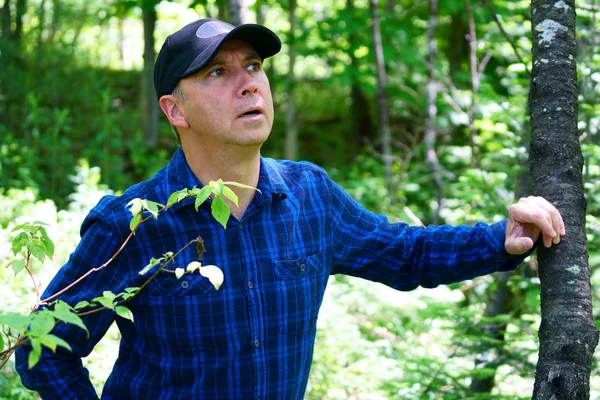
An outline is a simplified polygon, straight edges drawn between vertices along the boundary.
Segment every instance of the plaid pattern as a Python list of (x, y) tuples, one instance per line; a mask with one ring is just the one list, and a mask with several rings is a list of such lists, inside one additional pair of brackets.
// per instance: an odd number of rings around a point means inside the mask
[[(92, 299), (108, 289), (117, 294), (127, 287), (140, 286), (147, 277), (138, 274), (151, 257), (159, 257), (167, 251), (175, 252), (197, 236), (204, 238), (206, 250), (202, 262), (219, 266), (225, 273), (224, 283), (218, 292), (200, 274), (186, 275), (179, 280), (173, 274), (161, 273), (127, 305), (133, 312), (134, 323), (116, 316), (113, 311), (104, 311), (83, 318), (92, 335), (73, 325), (58, 324), (54, 332), (72, 345), (73, 353), (60, 349), (54, 354), (45, 350), (39, 365), (27, 371), (27, 346), (17, 351), (17, 368), (26, 387), (39, 391), (44, 399), (92, 399), (97, 397), (79, 358), (87, 356), (115, 319), (122, 335), (118, 359), (103, 390), (102, 399), (303, 399), (311, 364), (318, 312), (330, 274), (342, 273), (380, 282), (400, 290), (410, 290), (419, 286), (430, 287), (460, 281), (496, 271), (515, 269), (524, 257), (508, 256), (503, 245), (506, 222), (490, 225), (419, 228), (400, 223), (389, 223), (385, 217), (368, 212), (328, 178), (323, 170), (311, 164), (265, 159), (261, 161), (259, 190), (241, 221), (231, 218), (225, 231), (211, 216), (208, 202), (195, 212), (192, 200), (179, 203), (155, 220), (148, 221), (110, 266), (96, 273), (61, 297), (70, 304)], [(115, 253), (129, 233), (130, 215), (125, 206), (133, 197), (145, 198), (165, 204), (171, 192), (200, 185), (188, 167), (180, 148), (169, 164), (150, 180), (131, 187), (121, 197), (107, 196), (91, 211), (82, 226), (80, 244), (46, 290), (45, 297), (64, 287), (91, 268), (99, 266)], [(184, 267), (198, 258), (194, 246), (190, 246), (168, 268)]]

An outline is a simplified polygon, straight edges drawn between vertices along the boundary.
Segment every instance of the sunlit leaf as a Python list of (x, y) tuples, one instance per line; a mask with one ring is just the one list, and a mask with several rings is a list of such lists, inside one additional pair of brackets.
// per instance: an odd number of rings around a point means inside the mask
[(53, 316), (57, 319), (62, 321), (66, 323), (70, 323), (79, 327), (86, 331), (88, 337), (89, 339), (89, 332), (87, 328), (79, 316), (74, 313), (69, 306), (65, 302), (59, 301), (55, 306), (53, 313)]
[(154, 268), (156, 265), (160, 264), (163, 260), (162, 256), (161, 258), (157, 259), (153, 258), (152, 257), (148, 265), (146, 266), (140, 271), (139, 272), (140, 275), (144, 275)]
[(132, 312), (127, 307), (121, 306), (117, 306), (115, 310), (117, 314), (121, 317), (129, 320), (133, 323), (134, 319)]
[(232, 189), (226, 186), (224, 186), (223, 189), (223, 195), (237, 206), (238, 206), (238, 197)]
[(217, 289), (218, 291), (224, 280), (224, 275), (221, 269), (214, 265), (208, 265), (200, 267), (200, 274), (205, 277), (208, 278), (212, 285)]
[(29, 327), (30, 334), (33, 336), (38, 336), (46, 334), (50, 332), (54, 327), (55, 323), (55, 319), (48, 310), (44, 310), (34, 313), (31, 319)]
[(210, 195), (211, 193), (211, 187), (209, 186), (204, 186), (199, 192), (196, 197), (195, 204), (195, 208), (197, 212), (201, 204), (203, 204)]
[(191, 273), (200, 268), (201, 267), (201, 263), (197, 261), (192, 261), (194, 262), (190, 262), (186, 268), (186, 272), (187, 271)]
[(31, 339), (32, 341), (32, 345), (33, 349), (30, 352), (28, 356), (28, 368), (30, 369), (34, 367), (39, 361), (41, 355), (41, 351), (37, 351), (33, 345), (33, 341), (37, 339)]
[(230, 216), (230, 211), (229, 207), (220, 197), (216, 197), (212, 203), (211, 208), (212, 214), (215, 219), (225, 228), (226, 228), (227, 223)]
[(130, 230), (133, 231), (135, 230), (141, 219), (141, 214), (136, 214), (132, 219), (130, 222)]
[(51, 259), (53, 258), (55, 250), (55, 247), (53, 242), (47, 235), (43, 234), (42, 235), (40, 239), (45, 248), (46, 255)]
[(9, 313), (4, 315), (0, 315), (0, 324), (8, 326), (13, 329), (19, 332), (23, 332), (26, 328), (30, 320), (30, 316), (26, 316), (16, 313)]
[(178, 279), (179, 279), (184, 275), (185, 271), (183, 268), (176, 268), (175, 270), (175, 274), (177, 278)]
[(59, 337), (55, 335), (51, 334), (47, 334), (38, 337), (39, 342), (45, 346), (49, 348), (54, 352), (56, 352), (57, 345), (72, 351), (71, 346), (65, 341)]
[(133, 217), (134, 217), (139, 214), (142, 209), (143, 205), (143, 200), (139, 198), (135, 198), (130, 201), (126, 206), (126, 207), (130, 207), (130, 211)]
[(75, 305), (74, 309), (76, 310), (79, 310), (83, 308), (87, 307), (91, 304), (87, 301), (83, 300), (84, 301), (80, 301)]
[(40, 244), (36, 243), (35, 245), (34, 243), (31, 249), (31, 252), (33, 256), (42, 262), (43, 262), (46, 256), (46, 251), (45, 247)]
[(26, 263), (24, 259), (15, 259), (17, 260), (12, 260), (9, 264), (12, 268), (15, 274), (16, 275), (24, 269), (26, 265)]
[(250, 186), (236, 182), (232, 182), (228, 181), (229, 182), (224, 182), (224, 185), (231, 186), (233, 186), (241, 188), (255, 190), (259, 192), (259, 193), (263, 193), (260, 190), (251, 186)]

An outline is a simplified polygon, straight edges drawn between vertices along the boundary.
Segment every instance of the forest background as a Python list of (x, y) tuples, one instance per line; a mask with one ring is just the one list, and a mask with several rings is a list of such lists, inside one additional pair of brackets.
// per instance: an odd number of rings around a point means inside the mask
[[(10, 262), (10, 231), (19, 222), (39, 220), (49, 223), (56, 250), (54, 259), (33, 267), (43, 287), (78, 243), (78, 228), (84, 216), (103, 194), (117, 193), (134, 183), (150, 177), (168, 161), (177, 144), (165, 118), (159, 117), (150, 77), (155, 54), (168, 34), (200, 17), (264, 23), (282, 37), (283, 51), (266, 62), (277, 112), (273, 131), (263, 150), (264, 156), (307, 160), (320, 164), (366, 208), (412, 224), (469, 224), (502, 220), (510, 203), (531, 192), (527, 162), (529, 135), (527, 104), (531, 66), (530, 2), (524, 1), (482, 0), (411, 1), (389, 0), (377, 4), (359, 0), (227, 2), (223, 0), (164, 1), (148, 0), (3, 0), (0, 27), (0, 265)], [(340, 276), (332, 277), (320, 315), (317, 342), (307, 399), (404, 399), (531, 398), (537, 356), (540, 288), (535, 257), (531, 257), (514, 274), (498, 274), (441, 288), (400, 293), (375, 284)], [(600, 288), (599, 222), (595, 217), (600, 207), (600, 58), (596, 0), (577, 1), (577, 21), (580, 141), (585, 159), (584, 176), (588, 211), (587, 234), (596, 322), (600, 321), (597, 301)], [(15, 277), (11, 269), (0, 268), (2, 311), (26, 312), (35, 302), (35, 294), (26, 273)], [(116, 356), (118, 332), (113, 328), (85, 362), (99, 391)], [(0, 374), (0, 399), (28, 399), (36, 396), (22, 387), (11, 362)], [(597, 354), (592, 370), (591, 399), (600, 398)]]

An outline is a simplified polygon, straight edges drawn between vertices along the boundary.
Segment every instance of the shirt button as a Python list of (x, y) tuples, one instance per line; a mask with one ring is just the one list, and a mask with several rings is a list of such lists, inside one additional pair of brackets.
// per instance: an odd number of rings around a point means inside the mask
[(257, 347), (258, 348), (260, 344), (259, 340), (257, 340), (259, 339), (255, 340), (254, 344), (256, 348)]
[(301, 271), (305, 271), (305, 265), (303, 262), (300, 267)]
[(243, 230), (244, 226), (243, 222), (239, 224), (240, 231), (241, 230)]
[(182, 281), (181, 283), (181, 287), (184, 289), (188, 288), (189, 284), (190, 283), (186, 281)]
[(251, 290), (253, 287), (253, 282), (251, 281), (248, 282), (248, 286)]

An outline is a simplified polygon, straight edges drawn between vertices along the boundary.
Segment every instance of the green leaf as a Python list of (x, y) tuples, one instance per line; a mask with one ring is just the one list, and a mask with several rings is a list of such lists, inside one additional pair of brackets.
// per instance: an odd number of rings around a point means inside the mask
[(153, 216), (156, 220), (158, 217), (158, 203), (147, 200), (144, 201), (145, 207)]
[(152, 258), (151, 257), (149, 264), (146, 266), (140, 271), (139, 272), (140, 275), (144, 275), (154, 268), (154, 267), (162, 262), (164, 258), (162, 257), (158, 259)]
[(251, 186), (250, 186), (236, 182), (235, 182), (227, 181), (229, 182), (224, 182), (224, 185), (231, 186), (233, 186), (241, 188), (255, 190), (260, 193), (262, 192), (258, 189)]
[(37, 338), (41, 344), (49, 348), (54, 352), (56, 352), (57, 345), (72, 351), (71, 346), (65, 341), (59, 337), (55, 335), (51, 334), (47, 334), (41, 336)]
[(187, 271), (191, 273), (200, 268), (201, 267), (201, 263), (197, 261), (192, 261), (194, 262), (190, 262), (186, 268), (186, 272)]
[(41, 350), (38, 351), (33, 344), (35, 339), (31, 339), (31, 343), (33, 348), (31, 352), (29, 353), (28, 358), (28, 368), (31, 369), (38, 363), (41, 355)]
[(26, 316), (16, 313), (10, 313), (8, 314), (0, 315), (0, 324), (5, 325), (21, 333), (26, 330), (28, 323), (29, 325), (30, 316)]
[(182, 189), (182, 190), (174, 192), (170, 195), (166, 206), (169, 206), (186, 198), (189, 194), (188, 189)]
[(3, 351), (4, 349), (4, 337), (2, 333), (0, 331), (0, 351)]
[(77, 303), (74, 308), (75, 310), (79, 310), (87, 307), (91, 304), (87, 301), (83, 300)]
[(136, 228), (139, 223), (141, 219), (141, 214), (136, 214), (132, 219), (130, 222), (130, 229), (132, 232)]
[(204, 203), (211, 193), (211, 187), (209, 186), (204, 186), (199, 192), (196, 197), (195, 204), (195, 208), (197, 212), (198, 210), (200, 205)]
[(31, 336), (40, 336), (49, 333), (54, 327), (56, 322), (50, 311), (46, 310), (43, 310), (33, 314), (29, 327), (29, 331)]
[(135, 198), (130, 201), (126, 206), (126, 207), (130, 207), (130, 211), (133, 217), (134, 217), (139, 214), (142, 209), (143, 204), (143, 200), (139, 198)]
[(176, 268), (175, 270), (175, 274), (177, 278), (178, 279), (179, 279), (184, 275), (185, 271), (183, 268)]
[[(92, 301), (99, 303), (103, 306), (110, 309), (114, 310), (114, 300), (115, 296), (113, 295), (111, 296), (101, 296), (93, 299)], [(107, 291), (103, 292), (106, 293), (106, 292)]]
[(44, 246), (38, 242), (38, 243), (33, 244), (32, 249), (31, 247), (31, 252), (33, 256), (42, 262), (44, 261), (46, 255), (46, 251), (45, 246)]
[(137, 287), (127, 287), (129, 288), (125, 288), (124, 291), (128, 293), (132, 293), (137, 291), (141, 288)]
[(238, 197), (232, 189), (226, 186), (224, 186), (223, 189), (223, 195), (231, 201), (237, 206), (238, 206)]
[(68, 323), (75, 325), (86, 331), (88, 339), (89, 337), (89, 332), (87, 328), (79, 316), (74, 313), (69, 305), (63, 301), (59, 301), (55, 306), (53, 313), (53, 316), (57, 319), (62, 321)]
[(15, 259), (17, 260), (12, 260), (9, 264), (12, 268), (15, 274), (16, 275), (24, 269), (26, 265), (26, 263), (24, 259)]
[(217, 180), (219, 181), (210, 181), (209, 184), (212, 190), (212, 192), (219, 196), (223, 195), (223, 187), (224, 187), (222, 179)]
[(41, 243), (44, 245), (46, 254), (50, 259), (52, 259), (55, 251), (55, 246), (53, 242), (46, 234), (42, 234), (41, 238), (40, 239)]
[(32, 225), (43, 226), (50, 226), (50, 225), (44, 222), (38, 220), (34, 220), (36, 221), (33, 221)]
[(21, 232), (14, 238), (12, 240), (11, 252), (15, 255), (17, 255), (21, 250), (25, 244), (25, 243), (28, 239), (28, 234), (24, 232)]
[(213, 285), (216, 290), (218, 291), (224, 280), (224, 275), (221, 269), (214, 265), (208, 265), (200, 267), (200, 274), (205, 277), (209, 279), (209, 280)]
[(132, 312), (126, 307), (122, 306), (118, 306), (115, 310), (117, 314), (121, 317), (129, 320), (132, 322), (134, 321)]
[(226, 229), (227, 222), (230, 216), (230, 210), (228, 205), (224, 202), (222, 198), (216, 197), (212, 203), (211, 208), (212, 214), (215, 219)]

